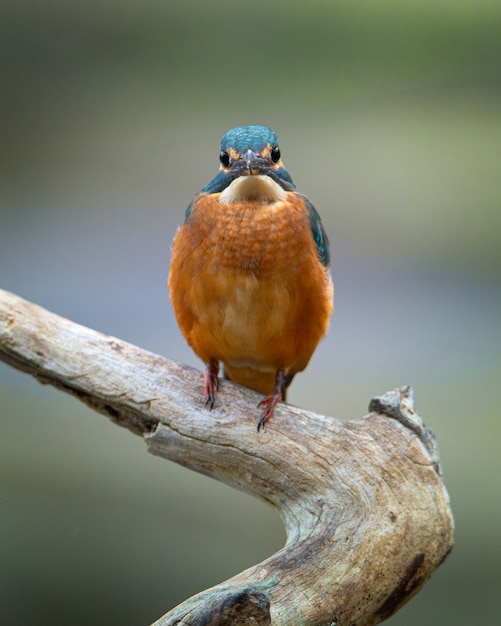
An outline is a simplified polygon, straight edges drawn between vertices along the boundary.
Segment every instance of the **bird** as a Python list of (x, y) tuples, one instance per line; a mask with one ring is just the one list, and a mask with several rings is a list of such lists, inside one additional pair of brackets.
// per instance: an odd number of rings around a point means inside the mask
[(327, 332), (333, 308), (334, 285), (331, 277), (329, 241), (318, 212), (306, 196), (298, 192), (282, 161), (277, 135), (268, 126), (246, 125), (230, 129), (221, 138), (218, 173), (193, 199), (186, 210), (184, 220), (174, 237), (168, 281), (169, 294), (178, 326), (193, 351), (204, 363), (204, 400), (209, 409), (213, 408), (219, 384), (219, 367), (222, 362), (225, 378), (255, 390), (266, 397), (258, 404), (261, 412), (257, 426), (258, 433), (272, 417), (277, 404), (286, 399), (286, 390), (297, 373), (305, 369), (320, 340)]

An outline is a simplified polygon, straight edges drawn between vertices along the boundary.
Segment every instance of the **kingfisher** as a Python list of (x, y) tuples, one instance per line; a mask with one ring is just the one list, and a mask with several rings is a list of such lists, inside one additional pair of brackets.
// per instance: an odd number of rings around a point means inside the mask
[(330, 273), (329, 242), (318, 213), (306, 196), (299, 193), (282, 162), (277, 135), (264, 125), (234, 127), (221, 138), (218, 173), (194, 198), (186, 210), (184, 222), (174, 238), (168, 283), (170, 297), (179, 328), (192, 349), (204, 363), (204, 402), (212, 410), (219, 385), (219, 366), (223, 364), (225, 378), (266, 395), (259, 405), (261, 413), (257, 426), (258, 432), (273, 415), (277, 403), (286, 399), (286, 390), (297, 373), (304, 370), (321, 338), (326, 334), (333, 309), (333, 284)]

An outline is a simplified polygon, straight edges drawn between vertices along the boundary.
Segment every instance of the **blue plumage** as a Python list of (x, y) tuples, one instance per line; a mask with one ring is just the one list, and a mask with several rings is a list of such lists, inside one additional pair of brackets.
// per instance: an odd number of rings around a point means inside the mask
[(314, 240), (318, 250), (322, 264), (326, 267), (328, 267), (330, 263), (330, 256), (329, 241), (324, 228), (319, 214), (313, 205), (306, 196), (302, 196), (305, 205), (309, 212), (309, 221)]
[(278, 145), (278, 140), (277, 136), (272, 130), (267, 127), (259, 125), (253, 125), (249, 126), (240, 126), (229, 130), (221, 139), (221, 150), (227, 151), (232, 149), (241, 154), (245, 153), (249, 149), (259, 154), (265, 149), (268, 145), (272, 147)]
[[(242, 158), (250, 151), (258, 158), (266, 152), (270, 153), (273, 148), (278, 149), (278, 136), (268, 127), (257, 125), (236, 127), (230, 130), (221, 138), (221, 152), (231, 152)], [(203, 188), (201, 192), (212, 193), (221, 193), (234, 180), (242, 174), (241, 170), (236, 167), (226, 168), (222, 167), (214, 179)], [(270, 177), (286, 191), (295, 191), (295, 186), (287, 170), (279, 162), (272, 168), (267, 161), (264, 173)]]

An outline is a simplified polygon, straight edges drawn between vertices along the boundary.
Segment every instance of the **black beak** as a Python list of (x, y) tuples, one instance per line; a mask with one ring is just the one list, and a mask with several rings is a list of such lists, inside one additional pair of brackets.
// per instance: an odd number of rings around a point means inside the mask
[(269, 167), (269, 163), (267, 159), (264, 159), (255, 152), (250, 149), (248, 149), (237, 164), (240, 174), (249, 175), (255, 175), (266, 174)]

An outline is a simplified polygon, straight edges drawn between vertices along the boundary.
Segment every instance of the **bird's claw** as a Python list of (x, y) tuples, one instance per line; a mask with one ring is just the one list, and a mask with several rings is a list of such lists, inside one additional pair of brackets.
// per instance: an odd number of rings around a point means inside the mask
[(270, 420), (274, 413), (275, 406), (282, 400), (282, 395), (279, 391), (278, 393), (274, 391), (269, 395), (264, 398), (258, 405), (258, 407), (264, 407), (264, 410), (258, 422), (257, 427), (257, 431), (260, 432), (261, 426), (264, 430), (264, 425)]
[(217, 362), (211, 360), (206, 366), (204, 373), (204, 394), (205, 406), (212, 410), (215, 400), (216, 393), (219, 387), (218, 372), (219, 367)]

